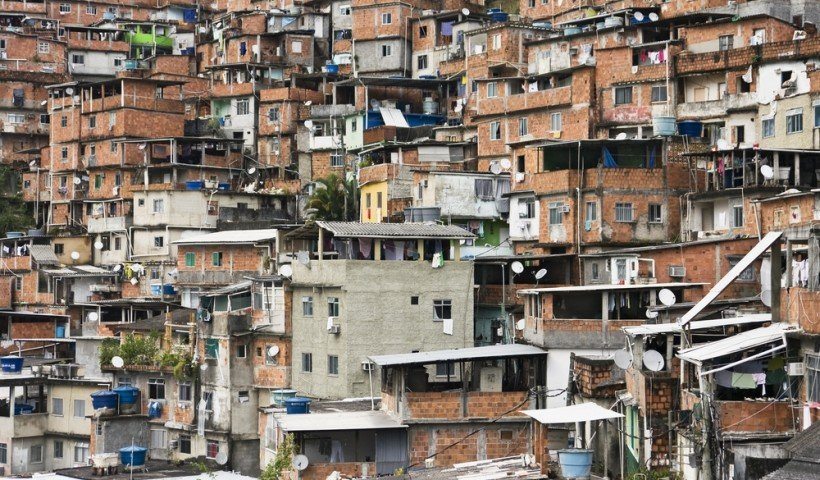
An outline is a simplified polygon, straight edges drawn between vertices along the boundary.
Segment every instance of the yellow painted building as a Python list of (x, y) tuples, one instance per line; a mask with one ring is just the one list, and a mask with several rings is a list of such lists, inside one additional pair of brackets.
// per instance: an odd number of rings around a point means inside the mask
[(380, 223), (385, 218), (389, 216), (389, 212), (387, 207), (388, 191), (388, 181), (380, 181), (378, 182), (372, 182), (365, 184), (360, 187), (360, 221), (367, 223)]

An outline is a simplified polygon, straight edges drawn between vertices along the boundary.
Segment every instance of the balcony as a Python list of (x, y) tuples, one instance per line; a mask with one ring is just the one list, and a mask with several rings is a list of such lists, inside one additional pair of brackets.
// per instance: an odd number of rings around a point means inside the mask
[(3, 270), (19, 271), (30, 270), (32, 265), (30, 255), (26, 255), (22, 256), (12, 256), (0, 257), (0, 266), (2, 266)]
[(504, 114), (513, 111), (552, 107), (572, 104), (572, 86), (566, 86), (534, 92), (485, 99), (478, 101), (478, 115)]
[(321, 136), (310, 136), (310, 150), (328, 150), (340, 148), (342, 143), (340, 136), (326, 135)]
[(749, 435), (785, 435), (795, 433), (795, 426), (799, 424), (798, 417), (801, 413), (788, 401), (716, 401), (717, 414), (716, 430), (720, 432), (722, 437), (730, 437), (734, 435), (739, 435), (745, 438)]
[(756, 93), (740, 93), (736, 94), (725, 94), (722, 99), (717, 100), (694, 102), (687, 102), (676, 105), (676, 112), (678, 120), (698, 119), (724, 117), (727, 111), (753, 108), (757, 108), (757, 102)]
[(106, 217), (88, 218), (87, 228), (89, 233), (101, 233), (117, 231), (126, 231), (131, 225), (131, 221), (130, 217), (120, 216), (114, 217)]
[(19, 438), (22, 437), (40, 437), (46, 432), (49, 414), (46, 412), (42, 413), (34, 413), (30, 414), (14, 415), (13, 419), (14, 430), (11, 436)]
[(245, 96), (249, 96), (253, 94), (256, 89), (255, 84), (250, 82), (242, 83), (228, 83), (214, 82), (211, 88), (211, 92), (212, 97), (222, 97)]

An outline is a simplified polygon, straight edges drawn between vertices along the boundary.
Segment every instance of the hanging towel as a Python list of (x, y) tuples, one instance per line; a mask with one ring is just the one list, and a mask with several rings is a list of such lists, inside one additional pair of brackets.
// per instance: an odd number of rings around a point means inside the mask
[(602, 152), (603, 157), (604, 161), (604, 167), (611, 168), (617, 168), (618, 166), (615, 160), (607, 147), (603, 147)]
[(443, 261), (443, 255), (440, 253), (435, 253), (433, 256), (431, 264), (433, 269), (434, 268), (439, 268), (443, 267), (444, 262)]
[(447, 334), (448, 335), (453, 335), (453, 320), (454, 319), (451, 318), (447, 319), (443, 319), (443, 333)]
[(650, 151), (649, 158), (649, 168), (651, 169), (655, 167), (655, 155), (656, 151), (654, 145)]
[(717, 385), (728, 388), (732, 388), (732, 377), (733, 375), (731, 371), (724, 370), (715, 373), (715, 380)]
[(418, 259), (417, 246), (417, 242), (413, 241), (406, 241), (406, 258), (414, 260)]
[(198, 408), (197, 434), (204, 437), (205, 429), (206, 402), (204, 398), (199, 401)]
[(345, 463), (343, 450), (341, 442), (338, 440), (331, 440), (331, 448), (330, 463)]
[(766, 384), (771, 385), (781, 385), (785, 382), (788, 377), (784, 369), (780, 368), (772, 371), (767, 372), (766, 379)]
[(754, 378), (752, 374), (742, 373), (732, 373), (732, 385), (734, 388), (745, 389), (755, 389), (757, 385)]
[(373, 239), (369, 238), (359, 238), (359, 252), (365, 259), (369, 259), (372, 251)]
[(746, 83), (752, 83), (753, 76), (753, 70), (751, 65), (750, 65), (746, 73), (741, 76), (742, 80)]
[(734, 371), (738, 373), (744, 373), (751, 374), (760, 373), (764, 371), (762, 361), (758, 360), (754, 360), (743, 363), (735, 367)]

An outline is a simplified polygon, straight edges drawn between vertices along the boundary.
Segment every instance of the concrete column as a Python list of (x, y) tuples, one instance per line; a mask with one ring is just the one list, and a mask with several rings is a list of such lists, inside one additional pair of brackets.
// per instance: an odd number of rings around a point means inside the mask
[(382, 240), (380, 239), (375, 239), (374, 244), (374, 260), (382, 260), (381, 248), (382, 246)]
[(771, 289), (771, 306), (772, 322), (777, 322), (781, 321), (780, 302), (782, 264), (780, 242), (779, 240), (772, 244), (771, 249), (771, 267), (770, 271)]
[(796, 186), (800, 185), (800, 153), (795, 153), (794, 156), (794, 185)]
[(317, 252), (319, 260), (323, 260), (324, 246), (323, 248), (324, 240), (324, 231), (320, 226), (318, 234), (318, 243)]
[(454, 246), (454, 260), (456, 261), (460, 261), (460, 245), (461, 247), (460, 241), (456, 240), (451, 240)]
[(419, 261), (422, 262), (424, 261), (425, 251), (425, 243), (423, 239), (419, 239), (418, 241), (417, 239), (417, 249), (419, 256)]

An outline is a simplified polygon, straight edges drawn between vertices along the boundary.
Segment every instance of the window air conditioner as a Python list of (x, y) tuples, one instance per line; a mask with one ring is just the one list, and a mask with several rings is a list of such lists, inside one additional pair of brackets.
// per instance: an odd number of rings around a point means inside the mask
[(362, 369), (362, 370), (367, 372), (376, 370), (375, 369), (375, 364), (372, 362), (367, 361), (363, 361), (362, 363), (361, 361)]
[(668, 269), (668, 273), (670, 277), (683, 277), (686, 275), (686, 271), (685, 267), (681, 266), (669, 266)]

